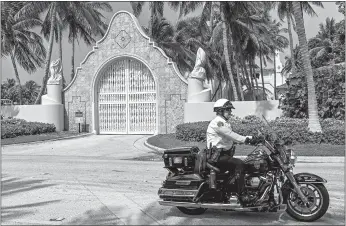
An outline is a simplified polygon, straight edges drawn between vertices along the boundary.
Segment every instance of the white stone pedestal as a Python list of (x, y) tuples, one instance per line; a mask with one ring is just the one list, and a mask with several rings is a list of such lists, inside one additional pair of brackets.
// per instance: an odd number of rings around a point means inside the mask
[(53, 104), (62, 104), (62, 82), (60, 79), (60, 81), (48, 83), (47, 86), (47, 94), (42, 96), (42, 97), (41, 101), (42, 105)]
[(44, 105), (55, 105), (54, 107), (54, 111), (47, 112), (48, 115), (49, 113), (49, 121), (50, 121), (55, 124), (56, 128), (56, 131), (61, 131), (65, 128), (63, 127), (64, 123), (64, 119), (62, 99), (62, 80), (58, 80), (60, 81), (49, 81), (47, 84), (47, 94), (42, 96), (41, 100), (41, 104)]
[(205, 102), (209, 102), (211, 97), (211, 90), (209, 89), (204, 89), (204, 85), (202, 80), (200, 79), (192, 78), (188, 78), (188, 102), (190, 103)]

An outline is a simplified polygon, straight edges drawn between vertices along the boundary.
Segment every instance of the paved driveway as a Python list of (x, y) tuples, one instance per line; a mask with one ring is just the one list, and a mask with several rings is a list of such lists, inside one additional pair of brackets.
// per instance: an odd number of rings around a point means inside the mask
[(53, 225), (94, 225), (111, 224), (115, 225), (134, 224), (146, 225), (150, 224), (159, 225), (255, 225), (263, 224), (272, 225), (302, 224), (315, 225), (344, 225), (344, 168), (342, 163), (298, 163), (295, 171), (314, 173), (328, 179), (327, 187), (331, 196), (330, 207), (325, 216), (317, 222), (305, 223), (296, 222), (285, 213), (239, 213), (210, 210), (200, 216), (188, 216), (181, 213), (175, 208), (160, 206), (157, 202), (157, 191), (166, 173), (162, 162), (144, 162), (121, 160), (148, 154), (151, 150), (144, 147), (143, 142), (144, 136), (92, 136), (70, 140), (65, 140), (27, 145), (9, 146), (3, 147), (2, 158), (2, 225), (36, 224)]
[(133, 135), (129, 136), (119, 135), (92, 135), (90, 136), (82, 137), (74, 139), (70, 139), (30, 144), (22, 144), (6, 146), (2, 147), (2, 154), (7, 155), (37, 155), (54, 156), (72, 156), (109, 157), (119, 159), (124, 159), (148, 155), (152, 150), (144, 146), (144, 141), (150, 136), (144, 135)]

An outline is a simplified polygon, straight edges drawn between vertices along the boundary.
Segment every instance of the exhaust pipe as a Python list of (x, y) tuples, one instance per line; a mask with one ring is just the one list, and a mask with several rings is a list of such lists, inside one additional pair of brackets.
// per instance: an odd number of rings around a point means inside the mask
[[(178, 202), (168, 201), (158, 200), (159, 204), (165, 206), (185, 207), (188, 208), (198, 208), (217, 209), (226, 210), (245, 211), (254, 211), (261, 207), (260, 206), (256, 207), (250, 207), (244, 208), (239, 206), (241, 205), (237, 204), (233, 204), (213, 203), (198, 203), (182, 202)], [(278, 209), (285, 209), (286, 205), (280, 205), (280, 208)]]

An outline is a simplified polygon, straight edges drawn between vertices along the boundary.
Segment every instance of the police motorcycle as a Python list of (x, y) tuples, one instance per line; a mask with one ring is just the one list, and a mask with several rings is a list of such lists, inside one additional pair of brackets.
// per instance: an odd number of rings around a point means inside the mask
[(285, 211), (295, 220), (308, 222), (315, 221), (322, 217), (326, 212), (329, 206), (329, 193), (324, 185), (327, 181), (319, 176), (309, 173), (302, 173), (294, 174), (293, 169), (297, 160), (297, 157), (293, 150), (287, 148), (277, 136), (274, 131), (270, 128), (275, 140), (271, 142), (264, 138), (263, 134), (258, 129), (258, 136), (255, 136), (261, 138), (255, 149), (243, 160), (246, 165), (245, 170), (245, 186), (241, 195), (236, 194), (236, 176), (227, 171), (222, 172), (208, 160), (212, 154), (213, 149), (207, 149), (201, 150), (197, 147), (184, 147), (165, 150), (163, 156), (165, 167), (168, 171), (166, 178), (162, 183), (162, 187), (158, 191), (160, 205), (177, 207), (181, 212), (191, 215), (197, 215), (202, 214), (208, 209), (217, 209), (227, 211), (241, 211), (270, 212)]

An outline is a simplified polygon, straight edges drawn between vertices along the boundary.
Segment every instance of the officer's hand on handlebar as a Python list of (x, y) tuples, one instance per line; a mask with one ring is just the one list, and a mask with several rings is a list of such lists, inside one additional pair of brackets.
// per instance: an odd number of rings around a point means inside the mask
[(252, 136), (246, 136), (246, 138), (244, 142), (246, 144), (250, 144), (251, 139), (252, 141)]
[[(263, 142), (264, 140), (264, 136), (262, 135), (258, 135), (260, 136), (247, 136), (247, 137), (244, 143), (247, 144), (256, 145)], [(250, 137), (252, 138), (249, 138)]]

